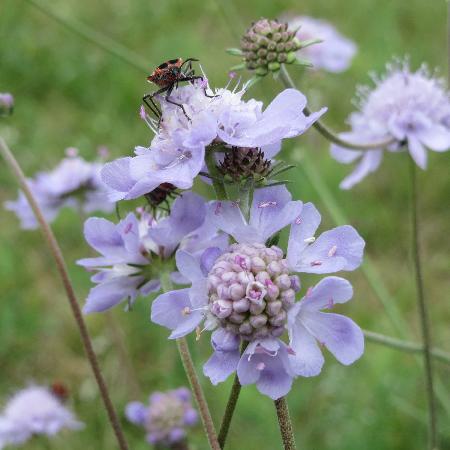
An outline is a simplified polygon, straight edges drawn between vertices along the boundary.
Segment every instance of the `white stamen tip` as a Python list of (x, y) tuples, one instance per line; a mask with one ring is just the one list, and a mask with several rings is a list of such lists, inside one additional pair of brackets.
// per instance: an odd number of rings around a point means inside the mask
[(182, 315), (185, 316), (189, 315), (191, 313), (191, 309), (188, 307), (184, 307), (182, 310)]
[(315, 237), (311, 237), (304, 239), (304, 242), (308, 244), (315, 242), (316, 238), (315, 240)]
[(256, 367), (258, 371), (262, 371), (264, 370), (266, 366), (265, 363), (261, 362), (259, 363), (258, 363)]
[(268, 201), (266, 202), (261, 202), (258, 204), (258, 208), (265, 208), (275, 206), (277, 205), (277, 202), (275, 201)]
[(328, 255), (329, 257), (333, 257), (336, 253), (337, 249), (337, 246), (335, 245), (329, 250)]

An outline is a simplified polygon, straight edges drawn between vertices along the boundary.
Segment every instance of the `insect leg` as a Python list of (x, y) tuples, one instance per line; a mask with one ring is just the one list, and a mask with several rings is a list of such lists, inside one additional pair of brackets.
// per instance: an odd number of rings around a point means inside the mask
[[(179, 103), (175, 102), (170, 99), (170, 95), (172, 92), (175, 86), (175, 84), (173, 84), (167, 89), (167, 93), (165, 97), (166, 101), (181, 108), (184, 114), (189, 121), (191, 121), (190, 117), (187, 114), (185, 110), (183, 105)], [(178, 85), (178, 82), (181, 81), (186, 81), (183, 79), (181, 80), (177, 80), (176, 85)]]

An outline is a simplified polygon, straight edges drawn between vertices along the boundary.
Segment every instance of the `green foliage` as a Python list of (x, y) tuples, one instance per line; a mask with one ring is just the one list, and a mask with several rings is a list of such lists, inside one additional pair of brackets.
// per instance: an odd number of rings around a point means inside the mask
[[(16, 98), (15, 115), (0, 122), (0, 130), (28, 174), (55, 166), (66, 147), (76, 146), (86, 158), (95, 158), (97, 146), (106, 145), (115, 157), (131, 154), (135, 145), (146, 145), (152, 136), (137, 115), (141, 97), (149, 88), (144, 79), (158, 63), (177, 56), (199, 58), (212, 85), (223, 85), (235, 60), (224, 49), (239, 45), (239, 36), (252, 20), (288, 11), (326, 18), (358, 43), (359, 51), (350, 70), (342, 74), (313, 73), (294, 67), (291, 71), (314, 109), (325, 104), (330, 108), (324, 120), (337, 129), (343, 129), (356, 83), (369, 83), (368, 70), (382, 71), (386, 60), (409, 53), (413, 67), (425, 61), (445, 72), (446, 6), (445, 1), (401, 0), (305, 1), (279, 0), (270, 2), (229, 0), (101, 1), (45, 1), (52, 10), (83, 23), (141, 55), (137, 66), (147, 65), (146, 74), (61, 26), (25, 1), (3, 0), (0, 18), (0, 91), (11, 91)], [(30, 380), (43, 383), (60, 380), (68, 384), (73, 395), (70, 403), (87, 426), (83, 431), (64, 433), (49, 444), (40, 439), (28, 444), (27, 449), (66, 448), (73, 450), (116, 447), (57, 275), (39, 232), (21, 232), (12, 213), (1, 210), (0, 269), (2, 308), (0, 315), (0, 400), (5, 400), (10, 393)], [(385, 449), (408, 450), (424, 448), (426, 429), (424, 382), (422, 372), (412, 356), (369, 343), (364, 357), (351, 367), (343, 367), (330, 357), (321, 376), (296, 381), (289, 400), (299, 449)], [(323, 228), (332, 223), (319, 197), (302, 172), (302, 158), (292, 150), (302, 145), (320, 168), (321, 174), (352, 222), (367, 241), (367, 249), (411, 329), (411, 336), (419, 340), (409, 244), (408, 171), (405, 159), (396, 154), (388, 155), (380, 170), (349, 193), (336, 190), (347, 169), (329, 158), (326, 141), (312, 131), (284, 148), (284, 156), (299, 167), (288, 172), (295, 198), (316, 203), (324, 218)], [(139, 300), (132, 313), (124, 313), (119, 306), (109, 315), (89, 315), (87, 321), (116, 406), (122, 416), (125, 403), (138, 397), (132, 378), (117, 347), (111, 315), (118, 324), (144, 399), (152, 390), (173, 388), (187, 383), (173, 343), (166, 340), (167, 331), (149, 323), (149, 298)], [(419, 174), (426, 287), (432, 310), (435, 344), (444, 347), (450, 342), (448, 295), (448, 224), (450, 220), (448, 170), (450, 153), (430, 154), (429, 171)], [(273, 404), (252, 387), (243, 389), (229, 437), (228, 449), (281, 448)], [(65, 211), (53, 226), (64, 252), (81, 302), (90, 288), (89, 275), (74, 262), (90, 253), (82, 237), (82, 220), (73, 211)], [(359, 270), (349, 276), (355, 287), (355, 300), (340, 308), (365, 328), (395, 334), (384, 312)], [(232, 380), (216, 388), (202, 377), (215, 422), (219, 423)], [(268, 77), (251, 89), (251, 96), (269, 101), (281, 86)], [(16, 196), (16, 183), (0, 163), (0, 203)], [(199, 342), (190, 341), (198, 372), (211, 351), (206, 333)], [(133, 450), (148, 449), (141, 431), (122, 420)], [(440, 407), (442, 448), (450, 448), (449, 415)], [(207, 448), (199, 426), (192, 436), (192, 450)], [(448, 368), (437, 366), (440, 375), (448, 378)], [(317, 279), (312, 276), (301, 278), (304, 285)], [(128, 205), (121, 203), (122, 215)]]

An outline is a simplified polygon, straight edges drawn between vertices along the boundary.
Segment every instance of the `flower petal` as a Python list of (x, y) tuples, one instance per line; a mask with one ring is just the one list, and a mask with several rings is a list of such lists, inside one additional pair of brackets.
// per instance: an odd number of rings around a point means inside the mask
[(364, 336), (359, 326), (349, 318), (338, 314), (317, 312), (303, 312), (301, 320), (306, 329), (335, 356), (338, 361), (345, 365), (349, 365), (361, 357), (364, 351)]
[(130, 172), (130, 163), (131, 157), (125, 157), (105, 164), (101, 170), (101, 176), (102, 180), (112, 191), (108, 195), (111, 201), (116, 201), (124, 198), (136, 183), (136, 180), (131, 177)]
[(339, 277), (331, 276), (323, 279), (316, 285), (310, 289), (300, 303), (294, 306), (294, 308), (298, 307), (303, 311), (307, 310), (312, 311), (318, 311), (325, 308), (332, 308), (336, 304), (344, 303), (350, 300), (353, 295), (353, 289), (351, 283), (345, 279)]
[(177, 290), (165, 293), (160, 295), (153, 301), (151, 311), (151, 318), (152, 322), (156, 323), (172, 330), (172, 332), (169, 338), (174, 339), (184, 336), (195, 329), (203, 319), (203, 315), (201, 311), (190, 311), (191, 305), (189, 294), (189, 288)]
[(178, 250), (176, 253), (176, 261), (177, 267), (181, 274), (191, 282), (202, 279), (205, 277), (201, 269), (199, 261), (194, 256), (187, 252), (183, 250)]
[(383, 150), (371, 150), (366, 152), (363, 156), (352, 173), (345, 178), (340, 184), (340, 189), (348, 190), (361, 181), (369, 174), (377, 170), (381, 162), (383, 154)]
[(164, 247), (164, 252), (165, 256), (169, 256), (187, 234), (201, 226), (205, 219), (206, 213), (206, 205), (204, 200), (198, 195), (192, 192), (186, 192), (176, 199), (172, 206), (170, 216), (158, 222), (156, 226), (152, 227), (149, 231), (149, 237), (158, 244)]
[(421, 169), (425, 170), (427, 166), (427, 153), (425, 148), (419, 140), (415, 135), (408, 135), (408, 149), (411, 156), (415, 162)]
[(417, 134), (420, 141), (427, 147), (435, 151), (441, 152), (449, 150), (450, 146), (450, 133), (449, 129), (442, 125), (438, 124), (434, 124), (429, 127), (423, 130), (418, 131)]
[(118, 277), (93, 287), (90, 291), (83, 309), (83, 314), (88, 314), (94, 312), (101, 312), (111, 308), (127, 298), (134, 300), (137, 295), (137, 286), (142, 282), (143, 278), (141, 277)]
[(348, 225), (343, 225), (327, 231), (321, 234), (316, 241), (305, 248), (293, 267), (297, 272), (312, 273), (330, 273), (342, 270), (350, 271), (354, 270), (361, 265), (365, 243), (364, 241), (354, 228)]
[(293, 371), (297, 375), (307, 377), (315, 376), (319, 374), (324, 363), (324, 358), (320, 349), (315, 339), (305, 328), (300, 321), (295, 321), (289, 326), (290, 346), (295, 354), (289, 353), (288, 357)]
[(320, 214), (316, 208), (312, 203), (305, 203), (303, 206), (298, 216), (292, 224), (290, 231), (288, 246), (287, 258), (290, 266), (295, 267), (300, 258), (303, 251), (308, 245), (308, 239), (314, 236), (316, 231), (320, 224), (321, 220)]
[(215, 385), (227, 379), (229, 375), (236, 370), (240, 358), (239, 345), (240, 339), (235, 335), (221, 328), (213, 333), (211, 339), (212, 344), (215, 350), (213, 354), (203, 367), (204, 375), (210, 378), (211, 382)]
[(286, 346), (282, 341), (277, 341), (279, 346), (278, 350), (275, 354), (262, 350), (249, 353), (249, 346), (240, 359), (237, 369), (237, 373), (241, 384), (244, 385), (256, 383), (258, 390), (265, 395), (275, 400), (287, 394), (291, 388), (293, 376), (288, 357)]
[(264, 242), (274, 234), (293, 222), (300, 213), (302, 208), (302, 203), (299, 201), (291, 201), (291, 195), (284, 185), (257, 189), (254, 194), (250, 215), (250, 226), (257, 230), (263, 242)]

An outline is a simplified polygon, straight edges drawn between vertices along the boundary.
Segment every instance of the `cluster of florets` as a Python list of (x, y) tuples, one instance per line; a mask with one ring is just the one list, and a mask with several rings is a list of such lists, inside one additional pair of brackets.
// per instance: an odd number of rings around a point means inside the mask
[(194, 426), (198, 420), (198, 416), (196, 410), (192, 407), (190, 391), (184, 387), (165, 392), (156, 392), (151, 395), (149, 399), (149, 405), (147, 406), (140, 402), (132, 402), (127, 405), (126, 410), (127, 417), (132, 423), (144, 427), (147, 433), (147, 441), (152, 444), (157, 445), (163, 445), (172, 449), (174, 445), (184, 440), (186, 436), (186, 428)]
[(290, 276), (288, 265), (281, 249), (275, 246), (269, 248), (262, 244), (232, 244), (228, 251), (218, 258), (208, 275), (208, 291), (210, 306), (210, 311), (218, 320), (221, 326), (246, 340), (271, 336), (278, 337), (284, 333), (288, 309), (295, 303), (295, 289), (298, 289), (299, 283), (297, 276)]
[(223, 161), (220, 162), (218, 169), (226, 178), (229, 178), (234, 181), (242, 181), (250, 178), (257, 179), (261, 179), (269, 175), (271, 168), (271, 159), (266, 159), (264, 153), (260, 148), (236, 147), (232, 147), (225, 155)]
[[(108, 190), (101, 180), (100, 173), (102, 165), (101, 161), (91, 162), (87, 161), (78, 155), (77, 149), (70, 148), (66, 150), (66, 156), (55, 168), (47, 172), (40, 172), (32, 179), (28, 179), (29, 186), (44, 215), (45, 219), (50, 222), (56, 218), (62, 208), (69, 207), (85, 213), (90, 213), (94, 211), (101, 211), (107, 213), (114, 211), (114, 204), (108, 198)], [(24, 194), (20, 191), (17, 201), (6, 201), (5, 208), (15, 212), (21, 222), (22, 229), (35, 229), (38, 225), (33, 212)]]
[(0, 449), (5, 445), (15, 445), (22, 444), (29, 440), (33, 435), (45, 435), (52, 436), (59, 432), (62, 428), (75, 429), (83, 428), (83, 424), (77, 420), (73, 414), (50, 389), (42, 386), (30, 386), (16, 393), (8, 402), (0, 415)]
[(251, 70), (255, 70), (257, 75), (263, 75), (270, 71), (275, 71), (279, 70), (281, 64), (292, 64), (296, 59), (296, 51), (301, 48), (301, 43), (296, 37), (295, 31), (288, 30), (288, 24), (279, 22), (275, 20), (262, 19), (254, 23), (250, 27), (241, 39), (241, 47), (247, 68)]
[[(445, 88), (443, 80), (432, 76), (425, 66), (416, 71), (412, 72), (407, 62), (398, 62), (389, 65), (386, 76), (381, 78), (374, 77), (376, 88), (360, 87), (358, 92), (359, 96), (358, 111), (352, 114), (349, 119), (352, 131), (341, 134), (345, 139), (357, 143), (390, 142), (386, 150), (393, 152), (406, 149), (417, 165), (423, 169), (427, 168), (427, 149), (439, 152), (447, 151), (450, 147), (450, 102), (448, 92)], [(334, 145), (330, 149), (333, 157), (341, 163), (351, 163), (360, 160), (355, 169), (341, 184), (341, 188), (348, 189), (379, 167), (383, 154), (383, 148), (365, 152), (350, 150)]]

